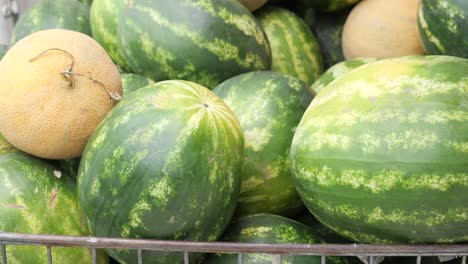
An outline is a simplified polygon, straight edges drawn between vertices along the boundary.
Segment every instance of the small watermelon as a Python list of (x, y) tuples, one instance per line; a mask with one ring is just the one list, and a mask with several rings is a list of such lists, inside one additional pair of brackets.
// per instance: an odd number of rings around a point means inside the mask
[(418, 15), (418, 26), (421, 42), (427, 54), (439, 55), (440, 54), (468, 58), (468, 1), (464, 0), (421, 0)]
[(313, 7), (314, 8), (319, 11), (328, 12), (333, 12), (345, 9), (355, 4), (361, 0), (297, 0), (300, 2), (308, 2), (308, 5)]
[(313, 33), (303, 20), (292, 12), (286, 9), (277, 7), (267, 7), (259, 11), (256, 15), (266, 34), (271, 47), (272, 57), (272, 66), (270, 70), (283, 73), (299, 79), (310, 86), (323, 72), (323, 66), (322, 57), (318, 43)]
[(114, 62), (128, 72), (132, 70), (126, 59), (120, 45), (118, 37), (117, 30), (120, 14), (128, 4), (128, 0), (94, 0), (91, 6), (90, 19), (91, 30), (93, 38), (102, 45)]
[(271, 213), (289, 216), (295, 215), (304, 207), (296, 192), (290, 170), (289, 158), (289, 150), (295, 128), (299, 122), (312, 97), (307, 91), (308, 85), (290, 76), (275, 72), (260, 71), (243, 74), (232, 78), (222, 83), (213, 90), (215, 94), (222, 98), (231, 109), (239, 120), (245, 136), (245, 157), (242, 170), (243, 179), (236, 215), (243, 215), (255, 213)]
[(11, 43), (14, 44), (21, 39), (30, 34), (39, 31), (47, 29), (66, 29), (81, 32), (88, 35), (91, 35), (89, 20), (89, 8), (85, 5), (75, 0), (40, 0), (23, 14), (21, 15), (14, 28), (12, 34)]
[[(174, 240), (213, 241), (219, 238), (232, 217), (237, 203), (241, 181), (241, 169), (243, 154), (244, 137), (237, 119), (225, 103), (208, 89), (192, 82), (174, 80), (156, 83), (131, 93), (116, 105), (99, 126), (88, 143), (80, 164), (77, 187), (79, 206), (94, 236)], [(184, 258), (182, 253), (143, 251), (143, 261), (150, 263), (183, 263)], [(109, 255), (121, 262), (137, 261), (137, 252), (133, 250), (108, 250)], [(199, 256), (195, 254), (190, 257), (195, 261)]]

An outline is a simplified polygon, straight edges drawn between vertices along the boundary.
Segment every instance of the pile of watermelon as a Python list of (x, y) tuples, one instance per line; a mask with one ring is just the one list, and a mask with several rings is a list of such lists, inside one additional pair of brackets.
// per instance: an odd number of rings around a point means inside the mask
[[(190, 241), (222, 241), (260, 243), (296, 243), (451, 244), (468, 242), (468, 0), (174, 0), (39, 0), (17, 22), (9, 45), (0, 47), (0, 232), (7, 232)], [(6, 249), (9, 263), (43, 263), (47, 261), (47, 251), (34, 247), (9, 245)], [(53, 248), (55, 263), (91, 263), (91, 250), (76, 248)], [(137, 263), (137, 250), (110, 249), (98, 252), (98, 263)], [(179, 252), (142, 251), (145, 263), (184, 263), (184, 254)], [(190, 263), (238, 263), (238, 255), (190, 253)], [(286, 256), (282, 263), (322, 263), (318, 256)], [(245, 254), (242, 263), (275, 263), (271, 255)], [(365, 259), (350, 257), (327, 257), (327, 263), (364, 263)], [(421, 263), (461, 263), (461, 258), (427, 257)], [(384, 263), (413, 263), (415, 258), (390, 257), (380, 261)]]

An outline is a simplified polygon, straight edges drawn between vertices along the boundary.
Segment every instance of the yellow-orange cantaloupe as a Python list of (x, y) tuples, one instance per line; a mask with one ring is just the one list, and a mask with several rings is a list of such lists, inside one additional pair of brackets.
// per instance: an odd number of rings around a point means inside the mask
[(343, 29), (342, 42), (343, 53), (346, 59), (351, 59), (361, 57), (367, 57), (384, 58), (399, 57), (409, 55), (420, 55), (424, 54), (419, 38), (417, 26), (417, 11), (420, 0), (363, 0), (354, 7), (347, 18)]
[(20, 150), (42, 158), (57, 159), (64, 159), (77, 157), (81, 155), (88, 140), (98, 125), (115, 104), (122, 93), (122, 86), (118, 70), (104, 49), (92, 38), (82, 33), (60, 29), (52, 29), (34, 33), (24, 38), (18, 42), (8, 51), (0, 62), (0, 132), (11, 143)]

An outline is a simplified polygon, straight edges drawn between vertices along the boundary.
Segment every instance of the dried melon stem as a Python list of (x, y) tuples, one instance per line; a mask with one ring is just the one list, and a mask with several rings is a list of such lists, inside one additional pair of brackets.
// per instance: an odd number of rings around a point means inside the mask
[(115, 101), (116, 102), (120, 101), (122, 98), (118, 93), (111, 92), (106, 86), (104, 83), (98, 80), (92, 78), (88, 76), (78, 73), (72, 71), (73, 69), (74, 63), (75, 61), (74, 56), (67, 51), (59, 48), (51, 48), (42, 52), (36, 56), (30, 59), (29, 62), (32, 62), (36, 60), (46, 54), (47, 52), (52, 51), (60, 51), (66, 54), (71, 58), (71, 62), (70, 65), (66, 71), (61, 72), (61, 74), (69, 83), (69, 87), (74, 87), (74, 84), (72, 78), (73, 76), (77, 76), (85, 78), (101, 85), (109, 95), (111, 99)]

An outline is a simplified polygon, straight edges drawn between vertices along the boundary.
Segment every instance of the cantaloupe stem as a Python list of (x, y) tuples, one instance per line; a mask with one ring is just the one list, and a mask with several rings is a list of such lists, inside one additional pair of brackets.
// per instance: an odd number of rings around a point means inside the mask
[(71, 78), (74, 75), (86, 78), (101, 85), (114, 101), (119, 101), (123, 98), (117, 93), (111, 92), (106, 86), (103, 82), (94, 79), (88, 76), (79, 73), (73, 72), (72, 71), (74, 64), (75, 60), (73, 55), (67, 51), (59, 48), (51, 48), (46, 50), (34, 57), (29, 60), (29, 62), (32, 62), (36, 60), (48, 52), (54, 50), (63, 52), (70, 56), (72, 60), (70, 65), (68, 69), (65, 71), (61, 72), (61, 75), (65, 77), (70, 84), (71, 85), (68, 86), (73, 87), (73, 82)]

